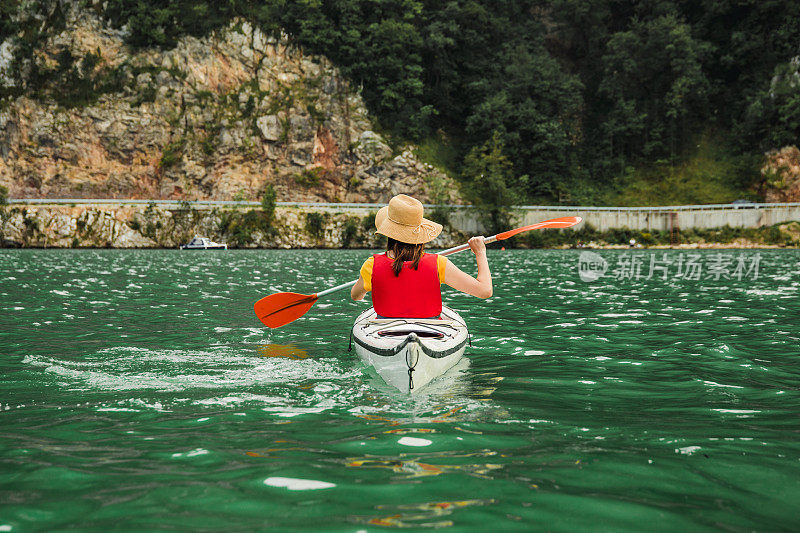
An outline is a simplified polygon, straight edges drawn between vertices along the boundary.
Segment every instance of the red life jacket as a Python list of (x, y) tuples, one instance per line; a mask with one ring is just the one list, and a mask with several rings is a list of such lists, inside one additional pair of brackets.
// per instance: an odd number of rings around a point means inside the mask
[(371, 285), (373, 306), (377, 314), (384, 317), (425, 318), (439, 317), (442, 310), (442, 301), (436, 254), (425, 253), (420, 260), (416, 270), (412, 268), (412, 262), (406, 261), (398, 277), (392, 269), (392, 261), (384, 254), (374, 255)]

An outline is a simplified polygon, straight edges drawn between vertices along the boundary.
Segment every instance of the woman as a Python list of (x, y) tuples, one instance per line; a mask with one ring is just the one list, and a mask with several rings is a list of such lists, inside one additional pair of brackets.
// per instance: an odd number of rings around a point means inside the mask
[(373, 306), (377, 314), (382, 317), (425, 318), (438, 317), (442, 308), (440, 284), (444, 283), (458, 290), (480, 298), (489, 298), (492, 294), (492, 282), (483, 237), (474, 237), (469, 240), (469, 245), (475, 255), (478, 269), (477, 279), (463, 272), (444, 257), (424, 252), (424, 244), (436, 238), (442, 231), (442, 225), (423, 218), (423, 206), (419, 201), (409, 196), (401, 194), (392, 198), (388, 206), (381, 208), (375, 217), (377, 232), (388, 237), (387, 252), (370, 257), (363, 263), (358, 280), (351, 290), (351, 297), (355, 300), (362, 300), (368, 291), (372, 291)]

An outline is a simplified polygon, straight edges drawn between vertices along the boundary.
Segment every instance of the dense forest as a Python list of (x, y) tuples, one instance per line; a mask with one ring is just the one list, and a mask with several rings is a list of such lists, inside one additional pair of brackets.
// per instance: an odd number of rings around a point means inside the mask
[[(800, 2), (772, 0), (656, 0), (645, 2), (622, 0), (263, 0), (111, 0), (89, 4), (114, 27), (125, 28), (132, 47), (171, 47), (182, 35), (204, 35), (240, 16), (272, 34), (285, 34), (301, 48), (330, 58), (361, 91), (384, 132), (397, 143), (416, 142), (422, 155), (460, 178), (475, 201), (500, 206), (513, 202), (595, 202), (636, 203), (729, 201), (741, 195), (754, 194), (764, 151), (797, 142), (800, 128)], [(15, 35), (31, 55), (42, 31), (57, 31), (63, 20), (57, 0), (0, 1), (0, 41)], [(68, 62), (78, 58), (62, 58), (61, 72), (35, 72), (28, 77), (31, 85), (74, 73)], [(101, 80), (113, 89), (114, 79)]]

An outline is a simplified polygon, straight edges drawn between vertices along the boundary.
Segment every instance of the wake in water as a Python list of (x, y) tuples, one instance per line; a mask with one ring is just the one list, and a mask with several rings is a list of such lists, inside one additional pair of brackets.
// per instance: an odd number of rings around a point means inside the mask
[(407, 395), (394, 390), (350, 354), (336, 358), (314, 358), (298, 347), (260, 344), (252, 348), (213, 346), (205, 350), (154, 349), (128, 346), (106, 348), (78, 360), (38, 355), (25, 356), (22, 363), (41, 369), (53, 379), (54, 384), (64, 389), (120, 396), (123, 392), (128, 398), (111, 402), (98, 402), (97, 411), (142, 411), (150, 409), (158, 411), (184, 410), (188, 405), (219, 410), (230, 410), (258, 408), (277, 417), (285, 418), (335, 411), (361, 417), (397, 417), (422, 421), (435, 419), (444, 412), (461, 412), (459, 416), (475, 410), (485, 410), (486, 404), (480, 401), (494, 389), (472, 387), (469, 378), (469, 361), (466, 357), (448, 373), (413, 395)]

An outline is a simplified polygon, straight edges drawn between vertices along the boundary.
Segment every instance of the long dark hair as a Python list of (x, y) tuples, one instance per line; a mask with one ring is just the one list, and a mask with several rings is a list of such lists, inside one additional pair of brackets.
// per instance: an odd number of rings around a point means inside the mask
[(411, 268), (417, 269), (424, 250), (424, 244), (412, 244), (401, 242), (390, 237), (387, 237), (387, 250), (392, 251), (394, 256), (392, 267), (393, 272), (398, 276), (406, 261), (412, 261)]

